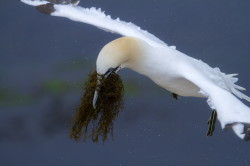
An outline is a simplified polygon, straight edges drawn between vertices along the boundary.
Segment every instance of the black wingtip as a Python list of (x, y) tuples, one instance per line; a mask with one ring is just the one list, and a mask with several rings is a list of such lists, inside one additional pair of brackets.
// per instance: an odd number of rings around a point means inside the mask
[(250, 141), (250, 124), (244, 124), (244, 129), (243, 133), (245, 134), (244, 140), (246, 141)]
[(36, 9), (40, 12), (44, 14), (51, 15), (51, 13), (55, 12), (54, 4), (51, 3), (47, 3), (47, 4), (36, 6)]
[(178, 95), (174, 93), (172, 93), (172, 97), (176, 100), (178, 100)]

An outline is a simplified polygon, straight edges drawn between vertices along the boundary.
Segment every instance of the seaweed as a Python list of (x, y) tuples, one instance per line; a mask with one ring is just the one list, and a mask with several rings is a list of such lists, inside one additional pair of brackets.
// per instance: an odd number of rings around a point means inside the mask
[(113, 127), (114, 121), (123, 107), (123, 98), (124, 90), (121, 78), (113, 71), (107, 78), (101, 77), (101, 83), (99, 89), (99, 94), (96, 105), (95, 110), (93, 107), (93, 102), (94, 92), (97, 86), (97, 72), (95, 71), (90, 73), (86, 82), (85, 83), (85, 88), (83, 96), (81, 99), (81, 102), (77, 109), (73, 119), (73, 123), (70, 134), (70, 138), (71, 138), (77, 141), (83, 136), (85, 142), (89, 138), (91, 138), (93, 142), (99, 142), (100, 138), (104, 143), (107, 139), (109, 134), (113, 135)]

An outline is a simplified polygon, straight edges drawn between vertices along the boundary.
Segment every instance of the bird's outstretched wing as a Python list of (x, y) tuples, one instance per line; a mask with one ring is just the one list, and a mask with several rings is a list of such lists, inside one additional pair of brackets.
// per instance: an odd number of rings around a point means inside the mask
[(179, 68), (180, 70), (180, 74), (186, 79), (190, 81), (200, 88), (200, 93), (209, 98), (207, 101), (211, 109), (217, 110), (218, 119), (220, 122), (223, 129), (230, 127), (232, 127), (233, 130), (241, 139), (250, 140), (250, 108), (245, 105), (238, 99), (229, 90), (224, 88), (217, 83), (212, 80), (207, 73), (202, 70), (204, 64), (197, 61), (193, 61), (195, 62), (181, 64)]
[(112, 19), (111, 16), (107, 15), (99, 9), (93, 8), (95, 7), (89, 8), (83, 8), (75, 5), (71, 3), (65, 4), (67, 3), (61, 4), (51, 3), (47, 1), (43, 0), (21, 0), (21, 2), (32, 6), (36, 6), (37, 9), (42, 12), (53, 16), (64, 17), (70, 19), (74, 21), (81, 22), (95, 26), (106, 31), (119, 34), (123, 36), (127, 36), (134, 37), (141, 39), (145, 41), (152, 46), (159, 47), (166, 44), (162, 41), (153, 35), (137, 26), (132, 23), (128, 23), (120, 20), (119, 18), (115, 19)]

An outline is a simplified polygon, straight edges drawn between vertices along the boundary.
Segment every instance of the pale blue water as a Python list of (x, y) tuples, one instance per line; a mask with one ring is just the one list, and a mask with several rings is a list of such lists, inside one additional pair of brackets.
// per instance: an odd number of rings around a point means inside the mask
[[(155, 85), (149, 79), (127, 70), (121, 72), (122, 77), (128, 88), (126, 92), (126, 108), (115, 122), (114, 141), (110, 140), (104, 144), (95, 144), (89, 141), (76, 143), (68, 138), (70, 119), (78, 104), (82, 93), (82, 84), (88, 73), (94, 69), (97, 55), (102, 46), (119, 36), (102, 31), (89, 25), (73, 22), (66, 19), (47, 16), (39, 13), (33, 8), (16, 1), (3, 1), (0, 6), (0, 18), (1, 22), (0, 31), (0, 166), (56, 166), (75, 166), (79, 165), (90, 166), (100, 165), (105, 166), (128, 166), (141, 165), (145, 166), (186, 165), (199, 166), (222, 165), (233, 166), (237, 165), (244, 166), (250, 165), (250, 143), (241, 140), (234, 135), (231, 130), (223, 132), (218, 123), (213, 137), (206, 137), (207, 123), (210, 112), (205, 99), (189, 98), (181, 98), (176, 101), (170, 97), (170, 93)], [(246, 0), (237, 1), (231, 0), (212, 1), (208, 0), (201, 1), (195, 0), (146, 0), (125, 0), (120, 1), (108, 0), (84, 0), (79, 5), (89, 7), (93, 6), (100, 7), (113, 17), (119, 17), (123, 20), (130, 21), (152, 33), (170, 45), (176, 45), (177, 49), (191, 56), (202, 60), (214, 67), (220, 67), (223, 72), (230, 73), (239, 73), (239, 85), (250, 89), (249, 63), (250, 59), (250, 1)], [(250, 95), (249, 89), (246, 94)]]

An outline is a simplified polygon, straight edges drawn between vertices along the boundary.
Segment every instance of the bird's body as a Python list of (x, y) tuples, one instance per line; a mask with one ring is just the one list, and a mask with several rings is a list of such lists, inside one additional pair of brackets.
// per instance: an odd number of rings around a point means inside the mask
[(208, 98), (207, 101), (212, 110), (217, 110), (218, 120), (220, 121), (222, 128), (231, 127), (239, 137), (246, 140), (250, 140), (250, 109), (237, 98), (244, 99), (250, 102), (250, 98), (239, 91), (245, 89), (235, 84), (238, 79), (234, 77), (236, 74), (228, 74), (223, 73), (217, 68), (213, 68), (200, 60), (195, 59), (187, 55), (176, 50), (174, 46), (169, 46), (153, 35), (143, 30), (131, 23), (124, 22), (119, 19), (114, 20), (99, 10), (92, 8), (88, 9), (74, 6), (70, 4), (69, 5), (51, 4), (46, 4), (47, 1), (33, 0), (20, 0), (28, 5), (37, 6), (41, 6), (36, 9), (42, 12), (54, 16), (70, 18), (71, 20), (90, 24), (107, 31), (117, 33), (126, 36), (115, 40), (105, 45), (98, 55), (97, 62), (97, 75), (98, 79), (93, 101), (93, 105), (95, 108), (99, 90), (98, 85), (102, 83), (100, 79), (104, 79), (110, 75), (110, 73), (115, 72), (123, 68), (128, 68), (136, 72), (148, 77), (158, 85), (171, 92), (181, 96), (204, 97)]
[(181, 96), (186, 96), (201, 97), (203, 96), (199, 93), (199, 88), (191, 82), (184, 78), (180, 75), (179, 67), (177, 66), (181, 65), (182, 61), (185, 57), (186, 56), (182, 54), (178, 55), (179, 57), (177, 58), (177, 55), (172, 53), (172, 52), (176, 52), (178, 51), (171, 49), (173, 48), (151, 48), (150, 49), (150, 45), (147, 45), (149, 48), (147, 48), (148, 52), (145, 53), (142, 62), (143, 60), (143, 66), (141, 65), (140, 64), (138, 68), (137, 66), (130, 68), (137, 72), (147, 76), (158, 85), (171, 92), (177, 94)]
[[(109, 62), (113, 60), (116, 62), (122, 61), (126, 62), (121, 65), (121, 68), (128, 68), (136, 72), (148, 77), (158, 85), (169, 91), (177, 94), (181, 96), (185, 96), (202, 97), (203, 95), (199, 93), (199, 88), (195, 85), (189, 81), (183, 78), (178, 72), (178, 66), (181, 62), (178, 61), (185, 58), (190, 58), (179, 52), (179, 58), (176, 58), (176, 55), (171, 52), (174, 51), (178, 51), (169, 47), (153, 47), (142, 40), (132, 37), (123, 37), (115, 40), (109, 43), (101, 50), (97, 60), (97, 66), (102, 66), (102, 69), (97, 68), (98, 73), (103, 74), (106, 72), (108, 67), (111, 67)], [(104, 67), (106, 62), (108, 60), (107, 68)], [(114, 64), (113, 68), (120, 64)]]
[[(188, 56), (170, 47), (153, 47), (147, 43), (142, 40), (132, 37), (123, 37), (115, 40), (107, 44), (101, 51), (98, 57), (97, 62), (97, 66), (101, 65), (98, 63), (102, 63), (102, 68), (96, 70), (103, 75), (107, 69), (104, 64), (107, 58), (110, 64), (110, 59), (117, 61), (117, 58), (120, 58), (121, 53), (127, 54), (124, 56), (128, 59), (121, 61), (127, 61), (120, 66), (123, 68), (129, 68), (134, 71), (148, 77), (158, 85), (169, 91), (181, 96), (204, 97), (200, 92), (199, 94), (199, 88), (194, 84), (188, 80), (184, 78), (180, 73), (179, 68), (182, 63), (191, 65), (196, 64), (197, 67), (203, 66), (203, 62), (199, 61)], [(116, 51), (119, 55), (114, 54)], [(105, 57), (101, 57), (103, 53)], [(210, 75), (213, 73), (205, 73)], [(193, 64), (189, 63), (192, 62)], [(115, 67), (116, 65), (112, 66)]]

